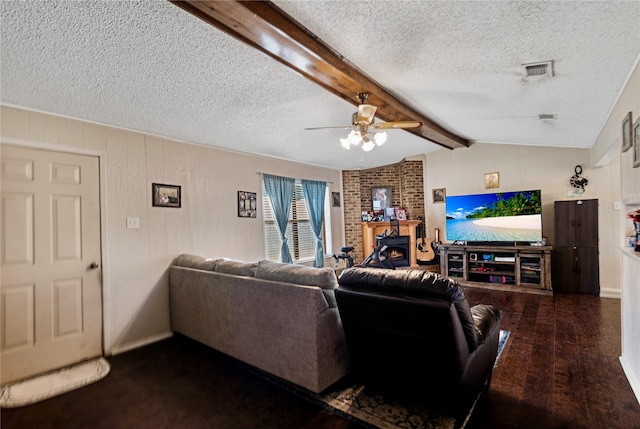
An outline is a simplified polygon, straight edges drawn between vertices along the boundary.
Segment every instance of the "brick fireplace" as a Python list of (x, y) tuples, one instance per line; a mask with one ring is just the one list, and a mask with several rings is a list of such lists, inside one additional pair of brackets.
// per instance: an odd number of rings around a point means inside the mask
[(372, 209), (371, 192), (371, 187), (392, 187), (392, 206), (405, 208), (409, 220), (415, 220), (425, 216), (424, 183), (423, 164), (422, 160), (404, 160), (399, 163), (367, 170), (346, 170), (342, 172), (343, 184), (343, 191), (345, 231), (345, 244), (354, 247), (354, 261), (361, 262), (368, 254), (364, 254), (361, 213)]
[[(367, 257), (371, 252), (377, 243), (376, 237), (384, 234), (391, 235), (394, 230), (395, 226), (388, 222), (361, 222), (361, 234), (362, 244), (359, 250)], [(408, 244), (409, 248), (407, 254), (408, 264), (404, 266), (413, 266), (417, 264), (416, 254), (415, 250), (417, 245), (416, 227), (420, 222), (415, 220), (401, 221), (398, 227), (399, 229), (394, 236), (408, 237)], [(393, 264), (397, 267), (402, 265)], [(401, 249), (395, 249), (398, 251)], [(354, 258), (355, 261), (359, 261)]]
[(392, 263), (396, 267), (410, 266), (410, 236), (388, 236), (379, 239), (377, 244), (383, 244), (388, 246), (386, 252), (388, 258)]

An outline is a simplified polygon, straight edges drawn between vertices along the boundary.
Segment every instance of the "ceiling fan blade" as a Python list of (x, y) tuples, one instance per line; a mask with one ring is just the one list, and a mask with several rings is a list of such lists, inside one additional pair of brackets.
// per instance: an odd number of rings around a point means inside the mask
[(374, 118), (377, 107), (372, 105), (364, 104), (360, 104), (358, 108), (357, 118), (356, 119), (357, 123), (364, 122), (370, 125)]
[(422, 122), (418, 121), (398, 121), (396, 122), (384, 122), (376, 123), (370, 126), (371, 128), (378, 129), (400, 129), (417, 128), (423, 126)]
[(347, 130), (353, 129), (353, 126), (339, 126), (335, 127), (320, 127), (304, 128), (304, 130), (314, 130), (333, 129), (349, 129)]

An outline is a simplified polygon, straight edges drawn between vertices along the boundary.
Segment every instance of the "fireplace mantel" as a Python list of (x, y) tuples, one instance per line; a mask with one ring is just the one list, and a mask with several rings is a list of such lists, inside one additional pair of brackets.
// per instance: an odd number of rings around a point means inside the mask
[[(387, 234), (391, 234), (392, 230), (391, 222), (361, 222), (362, 230), (363, 254), (365, 259), (372, 251), (376, 244), (376, 236), (381, 234), (386, 230)], [(411, 266), (417, 265), (416, 250), (417, 243), (416, 236), (416, 228), (421, 222), (417, 220), (409, 220), (407, 221), (399, 221), (399, 235), (408, 236), (410, 237), (409, 248), (409, 262)]]

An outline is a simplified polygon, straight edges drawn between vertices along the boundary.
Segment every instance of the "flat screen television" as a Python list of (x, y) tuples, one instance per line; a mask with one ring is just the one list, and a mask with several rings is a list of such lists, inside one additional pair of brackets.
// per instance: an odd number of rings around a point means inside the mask
[(446, 239), (450, 241), (465, 241), (469, 244), (480, 243), (489, 243), (540, 242), (542, 238), (542, 210), (540, 190), (523, 191), (451, 196), (446, 196)]

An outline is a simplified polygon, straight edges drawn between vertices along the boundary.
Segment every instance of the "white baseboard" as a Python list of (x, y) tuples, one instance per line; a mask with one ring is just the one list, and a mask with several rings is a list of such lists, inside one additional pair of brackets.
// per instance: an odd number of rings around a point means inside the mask
[(115, 355), (148, 345), (169, 338), (173, 336), (173, 332), (170, 331), (149, 337), (133, 342), (121, 345), (115, 345), (111, 347), (111, 355)]
[(621, 299), (621, 290), (619, 289), (606, 288), (602, 288), (601, 287), (599, 296), (602, 298), (608, 298)]
[(621, 363), (624, 372), (639, 403), (640, 403), (640, 381), (637, 376), (633, 371), (624, 353), (619, 359)]

